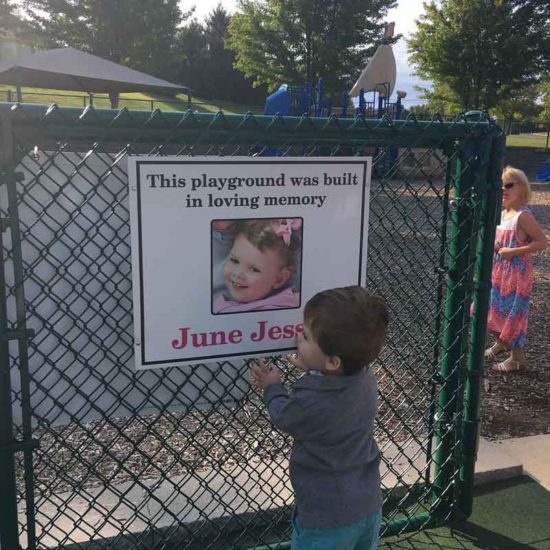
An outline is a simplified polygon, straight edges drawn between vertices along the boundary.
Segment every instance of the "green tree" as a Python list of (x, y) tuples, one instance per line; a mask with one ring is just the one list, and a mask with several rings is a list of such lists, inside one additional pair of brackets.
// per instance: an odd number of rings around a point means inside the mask
[(36, 38), (32, 33), (32, 29), (27, 22), (20, 17), (20, 10), (16, 2), (8, 0), (0, 0), (0, 33), (5, 38), (14, 40), (26, 45)]
[(431, 88), (416, 87), (417, 91), (421, 92), (421, 98), (426, 100), (426, 108), (432, 113), (437, 113), (443, 116), (452, 116), (457, 114), (463, 110), (460, 103), (459, 99), (450, 87), (445, 83), (435, 81)]
[(77, 0), (25, 0), (25, 10), (36, 30), (50, 46), (70, 46), (149, 73), (166, 76), (173, 64), (172, 57), (178, 25), (187, 14), (182, 14), (178, 6), (178, 0)]
[(11, 31), (15, 22), (16, 24), (20, 21), (15, 12), (17, 7), (13, 3), (8, 0), (0, 0), (0, 31), (4, 34)]
[(258, 104), (263, 103), (266, 93), (265, 89), (253, 89), (251, 80), (245, 78), (243, 74), (234, 68), (235, 54), (224, 46), (231, 18), (230, 14), (219, 4), (206, 18), (204, 24), (193, 20), (179, 30), (178, 36), (179, 78), (181, 82), (191, 87), (196, 95), (207, 98), (232, 101), (241, 103)]
[(429, 120), (439, 111), (435, 111), (427, 104), (423, 104), (419, 105), (416, 105), (406, 108), (402, 117), (403, 119), (410, 114), (414, 115), (418, 120)]
[(549, 127), (550, 131), (550, 74), (546, 74), (544, 78), (539, 87), (541, 102), (541, 109), (538, 117), (541, 123), (546, 123)]
[(236, 54), (236, 68), (254, 80), (254, 85), (266, 84), (271, 89), (284, 82), (292, 84), (315, 81), (320, 76), (324, 77), (327, 90), (332, 93), (340, 91), (343, 86), (349, 86), (364, 67), (368, 58), (374, 51), (375, 45), (382, 32), (383, 22), (388, 10), (396, 5), (396, 0), (344, 0), (327, 2), (322, 0), (240, 0), (239, 11), (233, 15), (229, 29), (228, 45)]
[(258, 104), (263, 103), (266, 95), (266, 88), (253, 89), (252, 81), (235, 68), (235, 54), (225, 45), (228, 38), (228, 31), (231, 21), (231, 15), (219, 4), (205, 19), (205, 33), (207, 45), (207, 93), (212, 97), (238, 102)]
[(549, 51), (549, 7), (540, 8), (544, 3), (537, 0), (442, 0), (436, 3), (425, 3), (425, 12), (417, 23), (417, 30), (409, 41), (408, 46), (411, 61), (416, 64), (418, 75), (451, 92), (451, 101), (456, 101), (463, 110), (474, 108), (492, 108), (514, 93), (539, 81), (541, 71), (550, 63)]
[(203, 25), (194, 19), (178, 31), (177, 38), (176, 55), (178, 60), (177, 79), (185, 85), (191, 88), (194, 94), (201, 95), (204, 91), (204, 87), (206, 80), (205, 72), (206, 38)]
[(513, 123), (516, 122), (536, 120), (543, 107), (538, 102), (540, 95), (540, 88), (536, 84), (532, 86), (511, 92), (508, 97), (500, 101), (498, 105), (494, 108), (493, 112), (497, 117), (501, 126), (508, 135), (511, 132)]

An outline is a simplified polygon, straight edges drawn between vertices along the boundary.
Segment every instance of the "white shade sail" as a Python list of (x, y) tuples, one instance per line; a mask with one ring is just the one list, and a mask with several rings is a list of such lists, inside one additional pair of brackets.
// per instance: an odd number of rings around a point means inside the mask
[[(362, 89), (366, 92), (373, 91), (377, 91), (381, 97), (390, 97), (396, 84), (396, 63), (393, 51), (391, 45), (381, 44), (378, 48), (366, 67), (361, 74), (349, 93), (350, 97), (357, 97)], [(382, 85), (387, 82), (386, 86)]]

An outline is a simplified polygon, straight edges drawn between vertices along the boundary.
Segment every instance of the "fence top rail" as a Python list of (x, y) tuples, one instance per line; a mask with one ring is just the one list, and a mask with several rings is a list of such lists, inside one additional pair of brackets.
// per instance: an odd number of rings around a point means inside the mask
[(382, 143), (395, 146), (440, 147), (445, 143), (462, 139), (496, 137), (502, 133), (500, 127), (482, 112), (459, 116), (454, 121), (445, 121), (437, 115), (430, 120), (419, 121), (412, 114), (403, 120), (396, 121), (387, 116), (377, 119), (367, 119), (361, 116), (342, 118), (332, 115), (327, 118), (303, 117), (284, 117), (280, 115), (226, 114), (222, 112), (214, 113), (148, 111), (121, 109), (99, 109), (89, 106), (85, 108), (71, 107), (61, 107), (57, 105), (0, 103), (0, 118), (9, 118), (14, 130), (30, 128), (38, 131), (42, 139), (87, 139), (94, 136), (110, 141), (128, 139), (131, 132), (140, 134), (137, 141), (151, 141), (162, 135), (171, 134), (171, 142), (200, 134), (202, 140), (227, 141), (230, 134), (235, 142), (254, 142), (261, 138), (297, 143), (312, 140), (317, 143), (326, 142), (345, 142)]

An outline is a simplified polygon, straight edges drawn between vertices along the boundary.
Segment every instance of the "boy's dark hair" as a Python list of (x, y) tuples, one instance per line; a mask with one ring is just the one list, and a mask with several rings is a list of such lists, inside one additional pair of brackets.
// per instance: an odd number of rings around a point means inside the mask
[(305, 304), (304, 319), (316, 343), (326, 355), (340, 357), (345, 375), (355, 374), (377, 357), (383, 346), (389, 320), (388, 307), (383, 299), (368, 293), (365, 289), (357, 286), (351, 286), (326, 290), (318, 293)]

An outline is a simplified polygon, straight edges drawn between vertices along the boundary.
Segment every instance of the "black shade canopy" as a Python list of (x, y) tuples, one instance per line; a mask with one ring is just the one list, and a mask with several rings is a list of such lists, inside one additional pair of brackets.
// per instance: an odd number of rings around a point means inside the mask
[(70, 47), (41, 51), (24, 55), (18, 58), (0, 63), (0, 83), (20, 86), (83, 91), (91, 93), (104, 93), (117, 94), (123, 92), (142, 92), (173, 93), (188, 91), (187, 87), (169, 82), (75, 49)]

